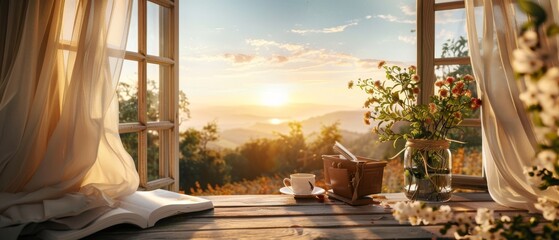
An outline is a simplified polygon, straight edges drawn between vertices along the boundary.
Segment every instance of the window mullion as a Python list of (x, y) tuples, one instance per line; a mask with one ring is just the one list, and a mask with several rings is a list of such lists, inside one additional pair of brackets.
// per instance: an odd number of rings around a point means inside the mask
[(471, 63), (470, 57), (451, 57), (449, 58), (435, 58), (434, 61), (434, 65), (470, 65)]
[(170, 50), (173, 55), (174, 63), (171, 67), (172, 79), (173, 86), (172, 91), (174, 92), (173, 101), (169, 106), (173, 106), (173, 110), (174, 128), (171, 135), (172, 140), (169, 168), (170, 177), (174, 179), (174, 183), (170, 187), (172, 190), (179, 191), (179, 178), (180, 174), (179, 169), (179, 133), (180, 129), (179, 122), (180, 117), (179, 100), (179, 51), (179, 4), (177, 0), (171, 12), (172, 29), (171, 27), (171, 43), (172, 49)]
[[(173, 120), (169, 117), (169, 113), (173, 109), (169, 109), (170, 104), (171, 90), (169, 84), (170, 79), (169, 66), (160, 66), (159, 78), (160, 80), (159, 108), (160, 112), (160, 121), (166, 121)], [(159, 34), (158, 32), (159, 40), (159, 56), (168, 57), (170, 56), (169, 50), (169, 37), (167, 34), (171, 32), (166, 28), (170, 27), (168, 12), (164, 7), (160, 6), (159, 9)], [(171, 139), (169, 137), (169, 131), (159, 131), (160, 141), (159, 164), (159, 177), (161, 178), (168, 177), (169, 170), (168, 172), (170, 158), (169, 153), (169, 147)]]
[(428, 103), (431, 95), (434, 93), (434, 82), (435, 77), (434, 68), (434, 33), (435, 27), (434, 0), (418, 0), (417, 3), (417, 52), (418, 74), (423, 81), (421, 81), (421, 86), (422, 90), (420, 94), (419, 100), (419, 104)]
[[(143, 56), (143, 59), (139, 61), (138, 68), (138, 119), (140, 124), (147, 127), (147, 63), (145, 59), (147, 48), (147, 4), (146, 0), (138, 0), (138, 23), (139, 27), (138, 32), (138, 51), (140, 56)], [(146, 188), (148, 179), (147, 148), (147, 128), (139, 132), (138, 141), (138, 170), (140, 181), (140, 186)]]

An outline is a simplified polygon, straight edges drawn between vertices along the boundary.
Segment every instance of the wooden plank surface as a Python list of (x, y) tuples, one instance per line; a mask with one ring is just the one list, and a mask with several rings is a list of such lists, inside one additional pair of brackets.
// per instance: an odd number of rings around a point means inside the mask
[(391, 228), (381, 227), (369, 227), (365, 228), (361, 227), (349, 228), (303, 228), (297, 227), (289, 228), (255, 229), (208, 231), (191, 231), (187, 230), (171, 232), (151, 232), (137, 231), (124, 235), (121, 233), (108, 233), (91, 237), (88, 239), (396, 239), (431, 239), (435, 237), (442, 237), (438, 234), (439, 226), (424, 226), (420, 227), (400, 226), (396, 226)]
[[(385, 205), (350, 206), (336, 200), (296, 199), (290, 196), (280, 195), (204, 196), (213, 201), (215, 208), (207, 211), (179, 215), (161, 220), (153, 228), (143, 229), (129, 225), (123, 225), (115, 226), (92, 235), (88, 239), (152, 239), (156, 238), (175, 239), (237, 239), (241, 238), (258, 239), (282, 238), (299, 239), (313, 239), (317, 238), (328, 239), (381, 239), (385, 238), (414, 239), (425, 239), (450, 237), (452, 236), (441, 236), (438, 232), (441, 226), (411, 226), (407, 224), (400, 224), (391, 214), (390, 204), (406, 199), (402, 193), (396, 194), (383, 194), (377, 198), (389, 203)], [(478, 207), (485, 207), (495, 210), (495, 215), (506, 215), (527, 214), (527, 212), (502, 206), (494, 202), (487, 193), (456, 193), (450, 201), (433, 205), (449, 204), (454, 211), (474, 216)]]

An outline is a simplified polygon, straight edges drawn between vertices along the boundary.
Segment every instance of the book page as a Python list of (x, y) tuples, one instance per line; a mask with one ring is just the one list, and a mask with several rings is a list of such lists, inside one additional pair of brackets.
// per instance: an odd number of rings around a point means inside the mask
[(79, 239), (101, 230), (118, 224), (127, 223), (135, 225), (143, 228), (147, 228), (147, 220), (143, 218), (139, 215), (135, 213), (122, 208), (117, 208), (108, 212), (101, 216), (90, 224), (82, 229), (74, 230), (57, 231), (55, 230), (45, 230), (40, 233), (39, 236), (42, 239), (62, 240), (71, 239)]
[(150, 191), (138, 191), (135, 193), (126, 197), (121, 198), (121, 207), (137, 212), (143, 216), (148, 216), (148, 226), (151, 227), (159, 220), (166, 217), (178, 214), (205, 210), (213, 208), (213, 205), (211, 201), (198, 197), (186, 195), (160, 189)]

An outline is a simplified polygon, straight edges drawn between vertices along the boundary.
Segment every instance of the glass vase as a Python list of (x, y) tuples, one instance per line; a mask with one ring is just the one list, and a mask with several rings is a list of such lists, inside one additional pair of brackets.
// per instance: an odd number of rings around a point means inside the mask
[(446, 140), (411, 139), (407, 141), (404, 156), (404, 192), (407, 198), (411, 200), (434, 202), (443, 202), (447, 201), (451, 198), (452, 166), (451, 153), (449, 149), (450, 142)]

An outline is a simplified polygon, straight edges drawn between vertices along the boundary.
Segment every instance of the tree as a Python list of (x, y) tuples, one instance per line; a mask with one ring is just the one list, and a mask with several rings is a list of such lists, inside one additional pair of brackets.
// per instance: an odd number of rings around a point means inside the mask
[[(138, 122), (138, 92), (137, 87), (131, 85), (125, 82), (120, 82), (117, 87), (117, 95), (119, 103), (119, 122)], [(153, 180), (159, 178), (159, 134), (155, 131), (148, 131), (147, 138), (148, 180)], [(147, 119), (151, 121), (155, 121), (159, 119), (159, 88), (155, 80), (147, 80), (148, 89), (146, 97), (146, 103), (148, 107), (147, 115)], [(138, 165), (138, 134), (134, 133), (120, 134), (122, 143), (134, 160), (136, 165)], [(182, 116), (181, 121), (187, 120), (190, 116), (190, 112), (188, 108), (189, 102), (184, 92), (180, 91), (179, 94), (179, 108), (180, 116)]]
[[(461, 36), (456, 39), (448, 39), (442, 46), (441, 58), (448, 58), (469, 57), (469, 52), (467, 43), (467, 39), (463, 36)], [(455, 77), (464, 76), (467, 74), (472, 74), (472, 70), (471, 65), (439, 65), (435, 68), (441, 72), (442, 76), (450, 76)]]
[(197, 181), (203, 188), (209, 184), (214, 185), (216, 184), (221, 185), (230, 181), (230, 176), (225, 162), (221, 155), (218, 151), (208, 148), (208, 143), (215, 141), (219, 138), (217, 125), (214, 121), (204, 126), (201, 131), (191, 128), (181, 134), (181, 139), (179, 143), (179, 147), (181, 155), (179, 161), (179, 170), (181, 174), (179, 183), (180, 189), (186, 190), (195, 187)]
[(288, 123), (290, 130), (289, 134), (277, 134), (279, 138), (277, 144), (278, 151), (276, 160), (277, 170), (280, 172), (285, 173), (292, 172), (296, 170), (300, 170), (302, 165), (301, 158), (307, 150), (307, 147), (304, 135), (302, 130), (302, 126), (300, 122), (293, 121)]
[(277, 169), (276, 159), (279, 153), (278, 150), (279, 142), (275, 139), (255, 139), (247, 142), (238, 148), (239, 155), (247, 161), (238, 163), (237, 166), (232, 166), (231, 169), (236, 176), (239, 170), (244, 173), (242, 178), (251, 179), (264, 175), (273, 174)]
[(320, 169), (322, 169), (322, 155), (327, 155), (336, 154), (332, 147), (336, 141), (341, 141), (342, 137), (339, 127), (340, 123), (336, 122), (329, 125), (322, 125), (318, 138), (313, 141), (310, 145), (311, 158), (306, 161), (304, 165), (304, 171), (310, 171)]

